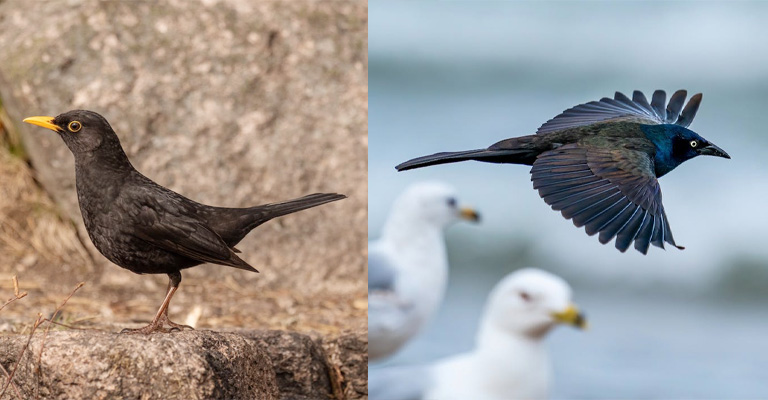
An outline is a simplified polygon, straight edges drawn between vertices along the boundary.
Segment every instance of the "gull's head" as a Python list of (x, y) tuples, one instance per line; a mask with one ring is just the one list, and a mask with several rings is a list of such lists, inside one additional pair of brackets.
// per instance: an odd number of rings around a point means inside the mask
[(449, 185), (437, 182), (422, 182), (411, 185), (398, 197), (393, 206), (392, 213), (400, 215), (412, 221), (417, 221), (442, 228), (460, 220), (479, 221), (480, 215), (472, 208), (460, 205), (456, 190)]
[(561, 278), (545, 271), (533, 268), (526, 268), (514, 272), (508, 275), (499, 282), (492, 291), (487, 302), (484, 319), (489, 328), (511, 334), (538, 338), (542, 337), (558, 324), (568, 324), (582, 329), (586, 328), (586, 320), (584, 316), (572, 302), (572, 295), (570, 286)]

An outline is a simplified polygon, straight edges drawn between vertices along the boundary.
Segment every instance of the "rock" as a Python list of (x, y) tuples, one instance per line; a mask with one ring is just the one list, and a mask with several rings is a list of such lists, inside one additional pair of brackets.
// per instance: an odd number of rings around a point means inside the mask
[[(265, 349), (272, 361), (272, 365), (276, 375), (278, 387), (283, 400), (311, 400), (333, 398), (330, 369), (324, 349), (308, 336), (300, 333), (280, 331), (262, 331), (258, 332), (242, 333), (245, 337), (256, 342), (258, 347)], [(289, 352), (283, 350), (287, 348), (293, 349)]]
[[(34, 336), (22, 358), (13, 380), (16, 388), (9, 387), (1, 399), (15, 399), (17, 389), (22, 398), (71, 399), (76, 398), (102, 399), (107, 398), (140, 399), (158, 398), (175, 399), (253, 399), (310, 400), (327, 399), (350, 400), (367, 398), (367, 336), (365, 332), (348, 333), (332, 338), (313, 338), (302, 333), (279, 331), (248, 331), (225, 333), (199, 330), (145, 336), (114, 334), (92, 331), (64, 331), (50, 332), (44, 342), (42, 357), (40, 351), (43, 340), (42, 327)], [(0, 364), (8, 372), (12, 371), (27, 340), (28, 335), (0, 336)], [(6, 380), (4, 374), (0, 374), (0, 389)]]
[[(125, 335), (85, 331), (49, 332), (39, 364), (38, 359), (43, 342), (43, 334), (35, 334), (23, 357), (14, 377), (14, 382), (23, 398), (70, 399), (105, 399), (109, 398), (138, 399), (162, 398), (167, 399), (280, 399), (270, 359), (264, 351), (240, 335), (207, 331), (196, 331), (149, 335)], [(0, 364), (8, 371), (12, 370), (27, 339), (27, 335), (0, 337)], [(3, 398), (15, 398), (15, 390), (9, 386)]]
[[(263, 273), (237, 277), (264, 286), (296, 288), (307, 293), (337, 292), (358, 293), (364, 290), (367, 213), (367, 2), (352, 1), (318, 2), (255, 2), (251, 0), (139, 2), (104, 2), (88, 0), (61, 2), (0, 1), (0, 85), (0, 97), (11, 119), (16, 122), (39, 181), (71, 219), (82, 225), (74, 188), (73, 158), (59, 138), (52, 132), (19, 123), (22, 118), (33, 115), (55, 115), (71, 109), (84, 108), (99, 112), (111, 122), (136, 168), (157, 182), (195, 200), (209, 204), (236, 207), (284, 200), (315, 192), (340, 192), (350, 199), (281, 218), (260, 227), (238, 246), (244, 258)], [(197, 268), (184, 273), (202, 276), (214, 270)], [(80, 224), (83, 242), (90, 246)]]
[(322, 339), (321, 343), (328, 357), (330, 364), (334, 370), (336, 376), (339, 377), (340, 385), (334, 390), (343, 392), (343, 397), (349, 399), (367, 398), (368, 394), (368, 341), (367, 332), (362, 333), (346, 333), (335, 337)]

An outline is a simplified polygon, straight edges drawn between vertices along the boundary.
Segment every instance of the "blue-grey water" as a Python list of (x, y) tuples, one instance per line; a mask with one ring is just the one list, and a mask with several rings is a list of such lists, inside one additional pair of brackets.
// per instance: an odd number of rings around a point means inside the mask
[[(768, 2), (392, 2), (374, 1), (369, 5), (369, 233), (376, 238), (392, 200), (410, 182), (441, 179), (458, 187), (462, 200), (480, 209), (484, 217), (481, 226), (456, 225), (447, 232), (452, 273), (446, 304), (428, 329), (388, 364), (421, 363), (471, 348), (477, 316), (489, 289), (503, 274), (525, 265), (537, 266), (562, 275), (574, 286), (576, 299), (589, 314), (592, 329), (584, 333), (560, 328), (549, 338), (556, 371), (553, 394), (560, 398), (768, 398), (768, 207), (768, 131)], [(623, 254), (585, 234), (548, 207), (532, 188), (527, 166), (462, 163), (397, 173), (393, 166), (412, 157), (443, 151), (479, 148), (508, 137), (530, 134), (542, 123), (569, 107), (621, 91), (665, 89), (670, 93), (681, 88), (704, 93), (703, 103), (691, 128), (730, 153), (732, 160), (704, 156), (688, 162), (660, 180), (665, 207), (676, 241), (687, 250), (652, 248), (646, 257), (632, 250)]]

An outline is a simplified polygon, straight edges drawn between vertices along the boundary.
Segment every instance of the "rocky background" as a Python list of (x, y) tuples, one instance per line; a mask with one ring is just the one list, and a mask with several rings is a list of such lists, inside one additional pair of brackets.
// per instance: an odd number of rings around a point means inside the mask
[[(0, 0), (0, 249), (0, 301), (12, 296), (10, 276), (18, 275), (20, 288), (30, 294), (0, 310), (0, 332), (28, 334), (39, 311), (48, 317), (78, 282), (86, 282), (57, 316), (67, 326), (110, 332), (147, 323), (161, 302), (168, 279), (163, 276), (139, 276), (110, 264), (92, 247), (81, 223), (74, 186), (73, 158), (55, 133), (19, 122), (26, 116), (55, 115), (73, 109), (91, 109), (109, 119), (135, 167), (153, 180), (192, 199), (212, 205), (237, 207), (285, 200), (316, 192), (344, 193), (350, 198), (275, 220), (255, 230), (239, 246), (244, 259), (261, 271), (258, 275), (209, 264), (188, 270), (170, 308), (171, 318), (203, 329), (274, 329), (305, 332), (322, 341), (350, 334), (360, 339), (357, 352), (365, 345), (366, 312), (367, 134), (367, 3), (363, 1), (223, 1), (109, 2), (87, 1), (39, 2)], [(348, 398), (364, 396), (364, 388), (341, 387)]]

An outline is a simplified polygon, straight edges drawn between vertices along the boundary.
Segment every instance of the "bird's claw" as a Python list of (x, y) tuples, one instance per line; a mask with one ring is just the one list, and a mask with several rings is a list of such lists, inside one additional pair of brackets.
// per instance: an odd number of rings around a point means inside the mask
[[(194, 330), (193, 327), (186, 325), (174, 323), (168, 318), (167, 314), (163, 314), (160, 318), (141, 328), (133, 329), (126, 328), (121, 331), (121, 334), (139, 334), (162, 333), (180, 332), (186, 329), (190, 330)], [(165, 324), (170, 327), (166, 329)]]
[(119, 333), (124, 334), (143, 334), (145, 335), (153, 333), (169, 333), (171, 330), (164, 328), (162, 325), (150, 324), (141, 328), (134, 329), (126, 328)]

